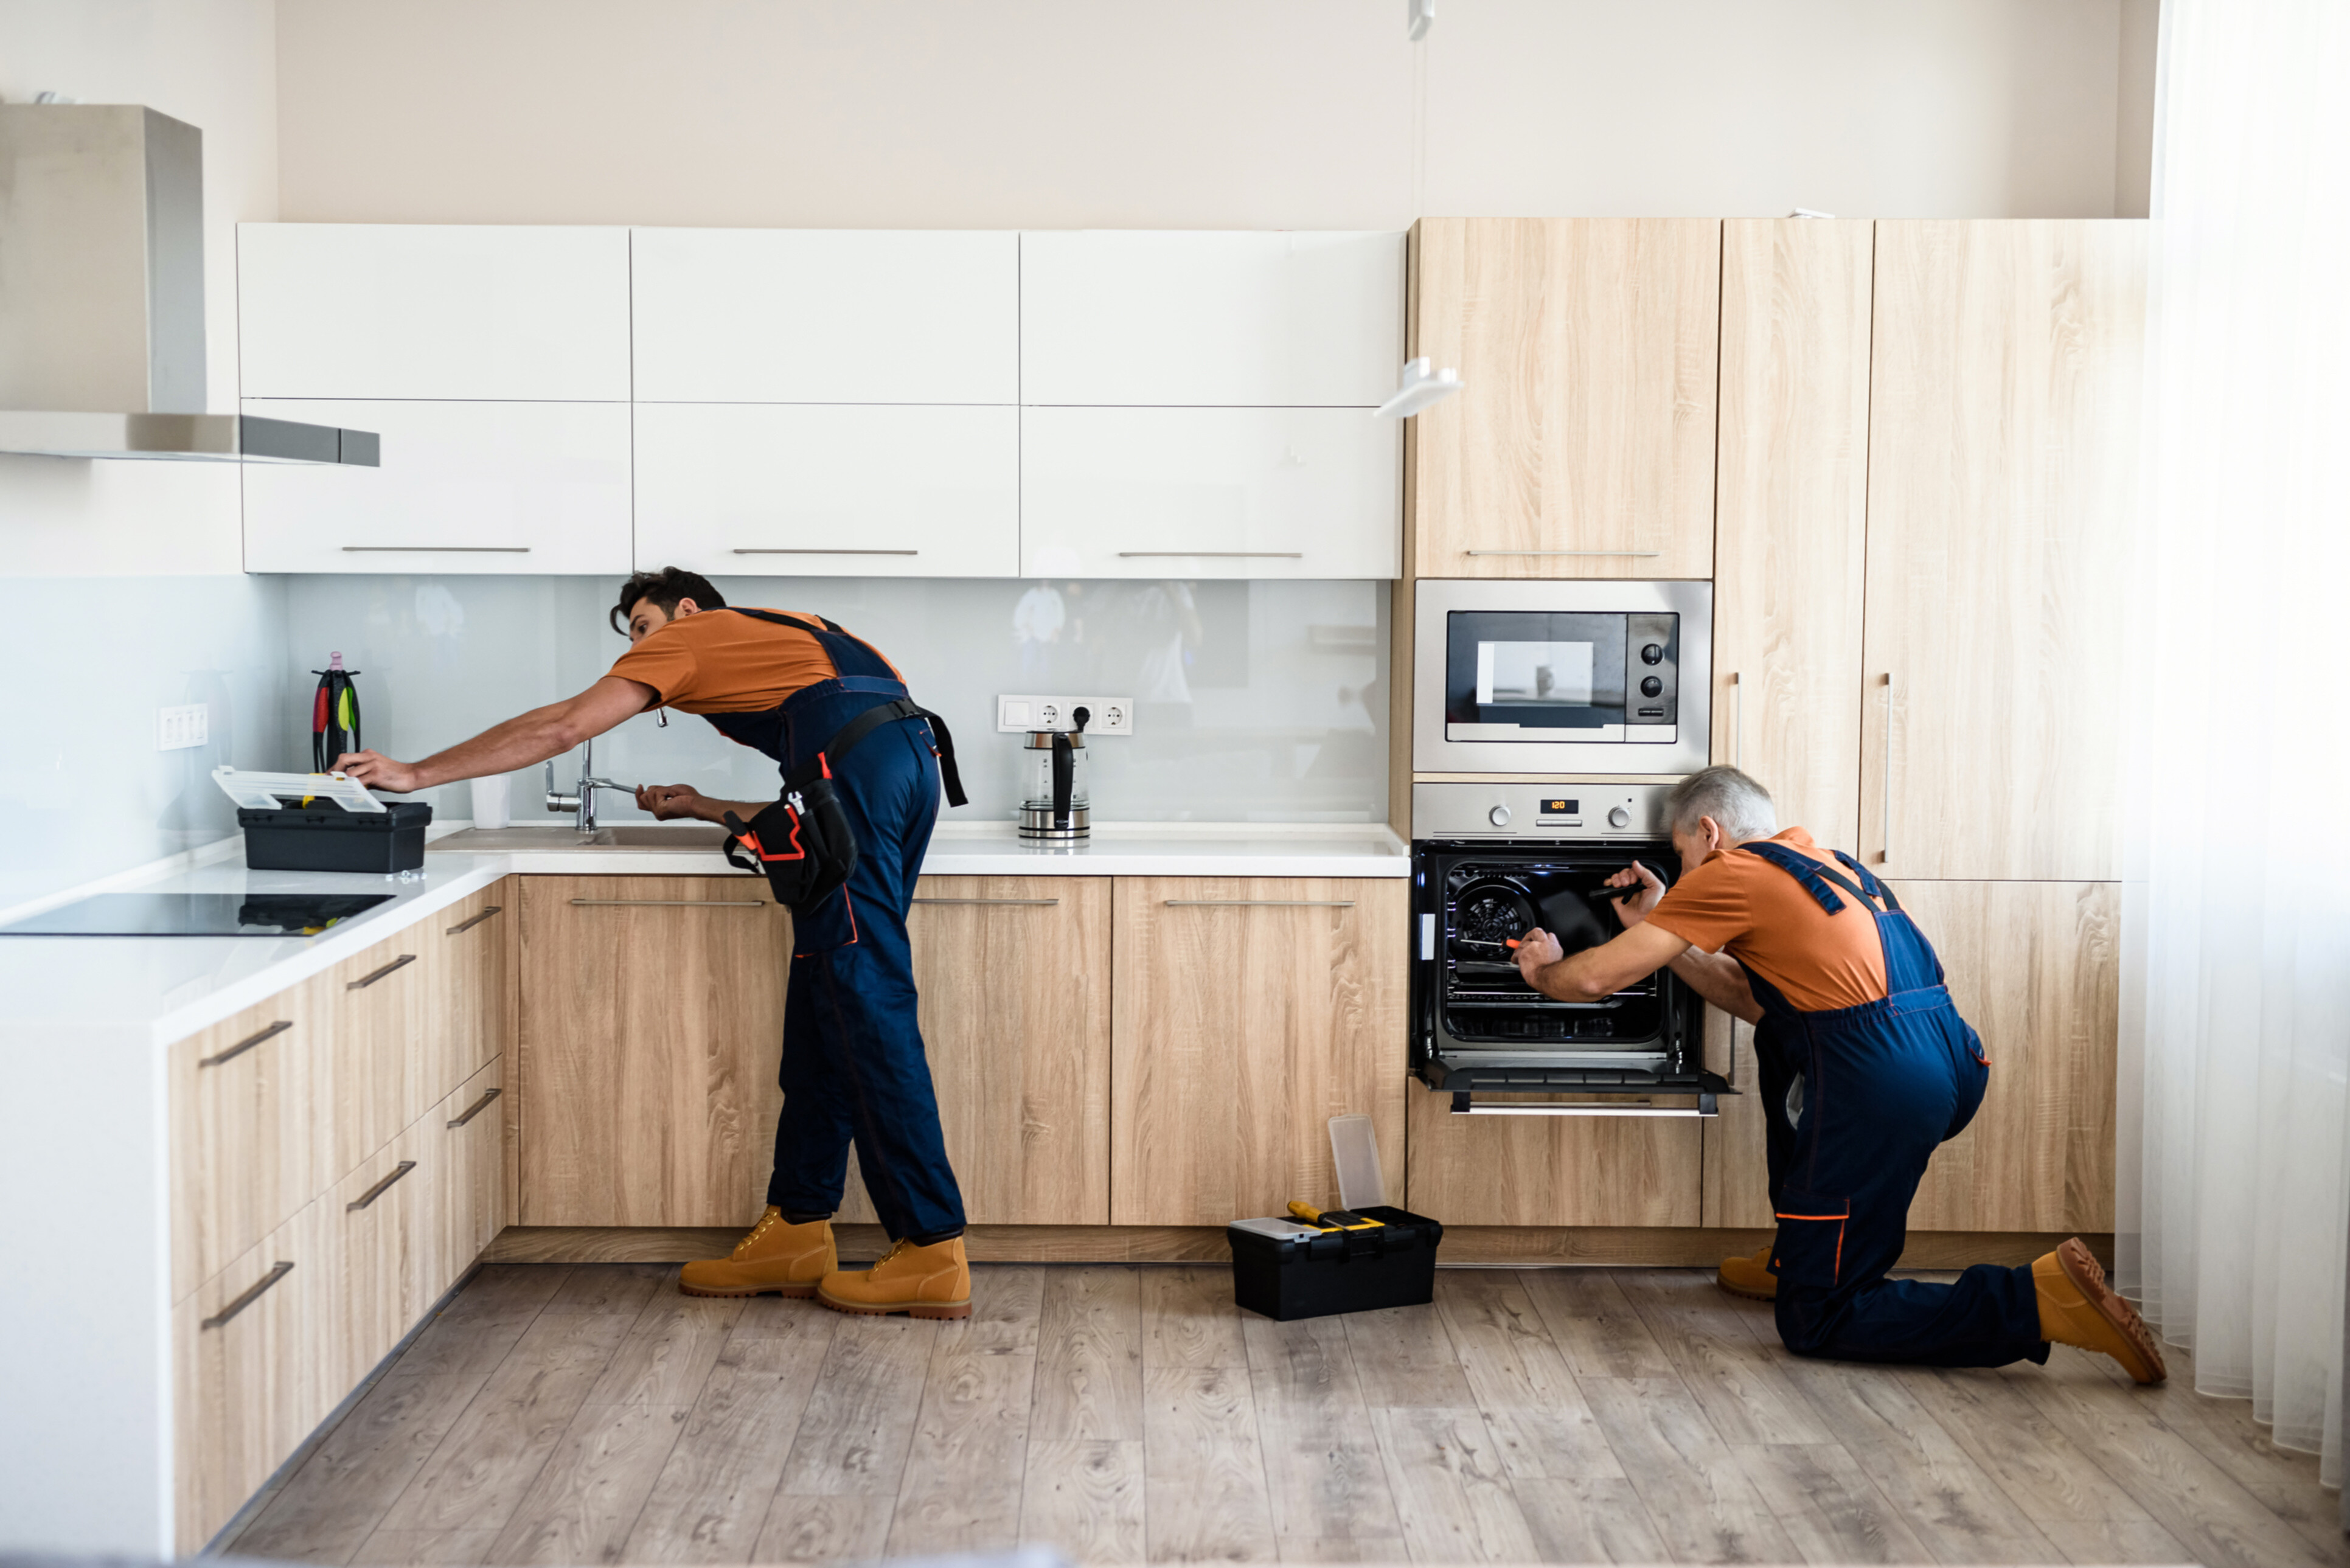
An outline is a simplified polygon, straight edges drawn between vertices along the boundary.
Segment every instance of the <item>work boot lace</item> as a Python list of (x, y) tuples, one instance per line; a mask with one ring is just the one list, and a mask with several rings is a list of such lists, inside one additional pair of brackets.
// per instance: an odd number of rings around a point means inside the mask
[(780, 1211), (771, 1209), (736, 1247), (732, 1254), (734, 1259), (741, 1259), (764, 1233), (774, 1225), (780, 1217)]

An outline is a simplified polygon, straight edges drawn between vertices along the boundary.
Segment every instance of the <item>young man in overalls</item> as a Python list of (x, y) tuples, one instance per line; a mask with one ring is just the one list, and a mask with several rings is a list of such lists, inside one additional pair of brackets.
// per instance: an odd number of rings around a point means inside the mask
[(2141, 1385), (2167, 1376), (2158, 1343), (2076, 1237), (2027, 1267), (1973, 1266), (1950, 1284), (1887, 1278), (1904, 1249), (1908, 1210), (1935, 1147), (1961, 1132), (1981, 1106), (1991, 1069), (1979, 1037), (1954, 1009), (1935, 951), (1885, 885), (1849, 857), (1822, 851), (1801, 827), (1778, 832), (1768, 793), (1735, 768), (1711, 767), (1684, 780), (1670, 794), (1668, 814), (1684, 874), (1669, 891), (1645, 867), (1617, 872), (1612, 885), (1646, 884), (1642, 898), (1615, 905), (1627, 929), (1609, 942), (1567, 956), (1546, 931), (1524, 938), (1516, 959), (1528, 983), (1560, 1000), (1597, 1001), (1669, 964), (1712, 1003), (1755, 1025), (1776, 1241), (1762, 1260), (1725, 1262), (1724, 1285), (1773, 1299), (1781, 1339), (1796, 1355), (1857, 1361), (1977, 1367), (2046, 1359), (2052, 1340), (2113, 1355)]
[[(962, 1318), (971, 1313), (962, 1196), (947, 1158), (917, 1013), (906, 915), (941, 801), (940, 736), (918, 715), (872, 730), (829, 769), (859, 848), (848, 882), (795, 915), (779, 1080), (785, 1092), (765, 1214), (728, 1258), (685, 1264), (680, 1286), (687, 1294), (812, 1296), (841, 1311)], [(820, 617), (734, 608), (703, 577), (672, 568), (629, 578), (610, 615), (632, 643), (606, 677), (575, 698), (523, 715), (414, 765), (360, 752), (341, 759), (340, 770), (394, 794), (528, 766), (567, 751), (643, 711), (666, 706), (703, 716), (723, 734), (775, 760), (786, 774), (810, 761), (858, 714), (909, 696), (898, 673), (877, 650)], [(880, 1221), (896, 1244), (872, 1271), (839, 1271), (828, 1220), (840, 1202), (851, 1143)], [(752, 819), (762, 805), (712, 800), (682, 784), (645, 787), (638, 802), (661, 818)]]

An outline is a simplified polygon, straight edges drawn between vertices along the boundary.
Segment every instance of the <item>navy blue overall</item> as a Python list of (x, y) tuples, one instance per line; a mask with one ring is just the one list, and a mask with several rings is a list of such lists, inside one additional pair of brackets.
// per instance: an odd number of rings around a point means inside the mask
[[(851, 1142), (878, 1216), (890, 1238), (927, 1242), (961, 1233), (965, 1220), (959, 1188), (945, 1152), (933, 1087), (916, 1017), (917, 998), (905, 919), (940, 806), (940, 774), (929, 723), (914, 720), (883, 725), (833, 765), (833, 777), (860, 852), (847, 882), (811, 909), (795, 913), (779, 1082), (786, 1096), (777, 1125), (768, 1202), (794, 1216), (829, 1215), (840, 1206)], [(775, 758), (786, 774), (823, 750), (827, 741), (859, 712), (909, 694), (878, 653), (851, 635), (791, 622), (821, 643), (837, 674), (799, 691), (772, 711), (704, 715), (727, 737)]]
[[(1741, 846), (1788, 872), (1831, 915), (1854, 895), (1874, 921), (1885, 953), (1887, 997), (1844, 1009), (1802, 1012), (1750, 968), (1748, 981), (1765, 1014), (1755, 1036), (1765, 1113), (1771, 1195), (1779, 1226), (1769, 1267), (1778, 1279), (1774, 1315), (1783, 1344), (1797, 1355), (1846, 1360), (1954, 1366), (1996, 1366), (2022, 1359), (2046, 1362), (2031, 1269), (1978, 1265), (1950, 1284), (1885, 1278), (1904, 1250), (1908, 1210), (1935, 1147), (1963, 1131), (1983, 1101), (1989, 1068), (1977, 1034), (1954, 1008), (1937, 954), (1887, 887), (1848, 857), (1837, 855), (1858, 886), (1783, 845), (1760, 841)], [(1788, 1090), (1801, 1082), (1791, 1111)]]

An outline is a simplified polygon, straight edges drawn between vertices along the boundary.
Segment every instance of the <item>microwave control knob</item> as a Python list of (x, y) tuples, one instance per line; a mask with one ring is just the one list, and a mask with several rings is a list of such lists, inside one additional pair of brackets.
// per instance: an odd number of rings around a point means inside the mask
[(1640, 690), (1643, 695), (1652, 698), (1659, 696), (1663, 689), (1663, 683), (1659, 678), (1652, 675), (1643, 679), (1640, 683)]
[(1492, 826), (1498, 828), (1504, 827), (1509, 824), (1512, 815), (1510, 809), (1504, 805), (1495, 805), (1488, 814), (1489, 820)]
[(1652, 666), (1660, 663), (1664, 659), (1665, 651), (1661, 644), (1650, 643), (1642, 647), (1639, 656), (1643, 662)]
[(1609, 809), (1607, 819), (1611, 827), (1620, 830), (1628, 827), (1631, 820), (1629, 812), (1624, 807), (1619, 805)]

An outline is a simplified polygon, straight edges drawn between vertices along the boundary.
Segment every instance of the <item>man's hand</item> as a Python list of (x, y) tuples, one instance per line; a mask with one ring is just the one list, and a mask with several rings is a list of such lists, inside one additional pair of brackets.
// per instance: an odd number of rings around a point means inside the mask
[(1636, 862), (1608, 877), (1606, 886), (1611, 888), (1641, 888), (1641, 896), (1635, 899), (1605, 899), (1613, 909), (1621, 925), (1627, 929), (1643, 922), (1662, 898), (1666, 890), (1665, 884), (1644, 865)]
[(395, 794), (409, 794), (420, 787), (415, 765), (388, 758), (371, 750), (343, 753), (334, 764), (333, 771), (342, 773), (371, 788)]
[(723, 820), (723, 815), (713, 815), (711, 808), (717, 805), (686, 784), (640, 786), (636, 793), (636, 804), (650, 812), (659, 820), (687, 818), (715, 821)]
[(1519, 940), (1514, 952), (1514, 961), (1527, 984), (1539, 989), (1536, 977), (1541, 970), (1564, 957), (1563, 949), (1555, 937), (1547, 931), (1537, 929), (1527, 931)]

